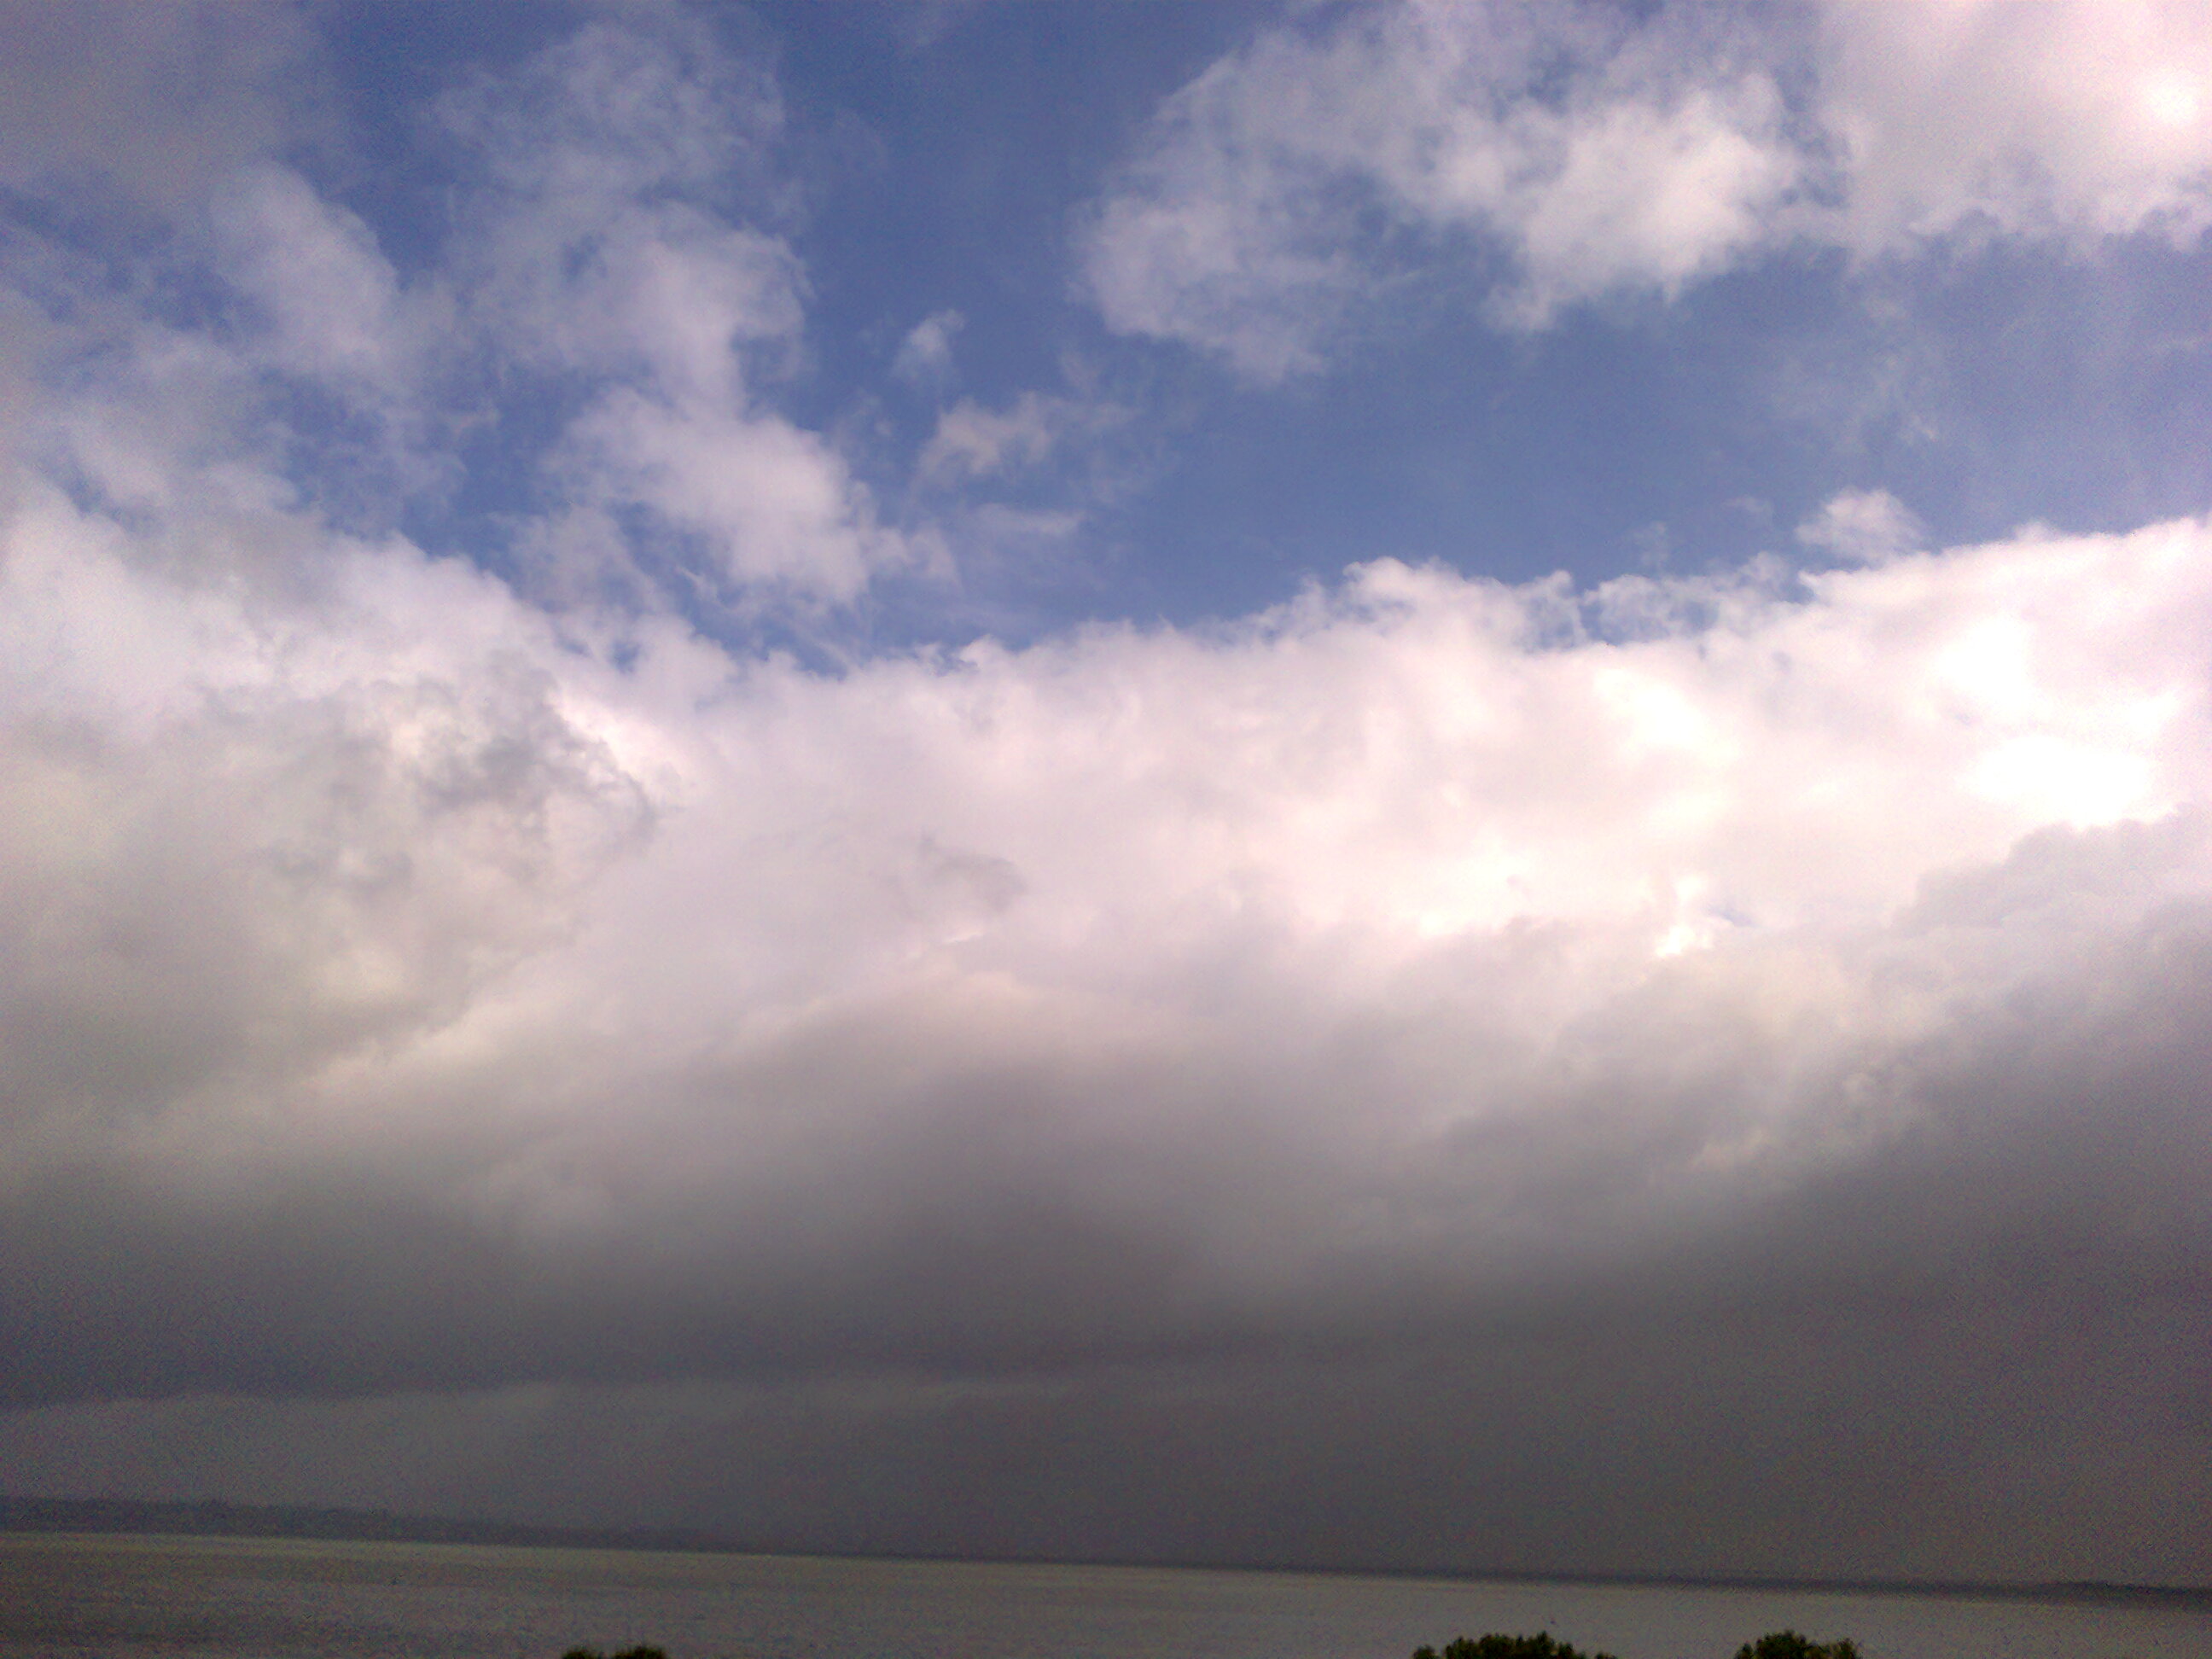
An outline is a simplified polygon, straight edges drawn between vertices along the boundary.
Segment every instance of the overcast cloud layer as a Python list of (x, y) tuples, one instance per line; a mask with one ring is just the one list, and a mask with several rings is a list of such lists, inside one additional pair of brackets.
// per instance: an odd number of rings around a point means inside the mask
[[(360, 84), (332, 14), (228, 8), (3, 12), (0, 308), (0, 1488), (290, 1499), (718, 1528), (781, 1546), (1386, 1565), (2203, 1578), (2212, 1553), (2212, 510), (1948, 546), (1873, 472), (1743, 563), (1673, 557), (1528, 581), (1346, 545), (1336, 571), (1227, 617), (1113, 604), (1120, 555), (1085, 529), (1167, 475), (1189, 374), (1244, 399), (1301, 396), (1401, 325), (1534, 340), (1565, 328), (1662, 331), (1730, 274), (1824, 260), (1847, 307), (1984, 260), (2203, 273), (2212, 209), (2212, 35), (2200, 6), (1726, 9), (1514, 5), (1334, 9), (1265, 20), (1163, 88), (1050, 230), (1070, 345), (1057, 380), (991, 379), (988, 314), (924, 295), (871, 339), (872, 387), (824, 414), (841, 274), (809, 263), (837, 169), (806, 160), (769, 20), (630, 7), (561, 18), (399, 90)], [(402, 210), (361, 109), (373, 92), (439, 209)], [(1022, 572), (1091, 561), (1101, 602), (1040, 618)]]

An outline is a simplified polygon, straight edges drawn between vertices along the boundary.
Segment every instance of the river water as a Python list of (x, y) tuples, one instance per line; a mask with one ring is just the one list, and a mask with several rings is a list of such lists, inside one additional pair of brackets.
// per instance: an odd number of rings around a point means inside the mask
[(1489, 1631), (1536, 1632), (1628, 1659), (1730, 1659), (1741, 1643), (1786, 1626), (1823, 1641), (1848, 1635), (1869, 1659), (2212, 1659), (2212, 1605), (2123, 1606), (1945, 1596), (1758, 1591), (1096, 1566), (1025, 1565), (356, 1542), (0, 1534), (0, 1659), (55, 1656), (203, 1656), (204, 1659), (556, 1659), (570, 1646), (660, 1645), (674, 1659), (1406, 1659), (1414, 1647)]

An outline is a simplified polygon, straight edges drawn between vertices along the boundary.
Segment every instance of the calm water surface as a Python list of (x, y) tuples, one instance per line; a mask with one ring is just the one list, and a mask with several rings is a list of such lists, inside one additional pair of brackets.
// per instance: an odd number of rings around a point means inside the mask
[(224, 1659), (556, 1659), (568, 1646), (658, 1644), (678, 1659), (1405, 1659), (1414, 1646), (1489, 1630), (1539, 1631), (1630, 1659), (1729, 1659), (1740, 1643), (1785, 1625), (1821, 1639), (1849, 1635), (1874, 1659), (2212, 1659), (2212, 1608), (2099, 1607), (1969, 1599), (1559, 1585), (1201, 1571), (901, 1562), (323, 1541), (0, 1534), (0, 1656), (190, 1655)]

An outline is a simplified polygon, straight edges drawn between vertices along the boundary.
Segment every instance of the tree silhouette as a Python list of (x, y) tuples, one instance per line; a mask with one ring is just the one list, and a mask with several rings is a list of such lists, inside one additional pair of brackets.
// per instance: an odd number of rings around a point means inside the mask
[[(1560, 1643), (1546, 1632), (1529, 1635), (1486, 1634), (1479, 1638), (1459, 1637), (1441, 1650), (1425, 1645), (1415, 1650), (1412, 1659), (1613, 1659), (1613, 1656), (1602, 1653), (1584, 1654), (1570, 1644)], [(1862, 1659), (1855, 1644), (1848, 1640), (1817, 1644), (1795, 1630), (1772, 1632), (1739, 1649), (1734, 1659)]]
[(1613, 1655), (1600, 1653), (1585, 1654), (1573, 1646), (1556, 1642), (1548, 1633), (1529, 1635), (1486, 1634), (1478, 1638), (1460, 1638), (1449, 1644), (1439, 1656), (1436, 1649), (1425, 1646), (1415, 1650), (1413, 1659), (1615, 1659)]
[(1828, 1644), (1816, 1644), (1796, 1631), (1786, 1629), (1763, 1636), (1755, 1643), (1744, 1644), (1739, 1650), (1735, 1659), (1861, 1659), (1856, 1645), (1847, 1639)]

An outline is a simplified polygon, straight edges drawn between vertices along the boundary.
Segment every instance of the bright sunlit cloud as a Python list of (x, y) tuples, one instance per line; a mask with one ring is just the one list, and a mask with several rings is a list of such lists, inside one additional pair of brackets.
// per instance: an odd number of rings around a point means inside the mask
[[(1571, 304), (1619, 295), (1680, 295), (1691, 283), (1756, 260), (1833, 246), (1878, 260), (1954, 234), (2086, 239), (2152, 230), (2191, 241), (2212, 222), (2212, 126), (2197, 120), (2196, 83), (2173, 67), (2212, 58), (2212, 23), (2188, 3), (2007, 5), (1997, 0), (1911, 6), (1832, 0), (1797, 15), (1660, 7), (1641, 19), (1608, 6), (1435, 5), (1360, 9), (1279, 27), (1189, 83), (1160, 112), (1138, 161), (1099, 205), (1085, 245), (1090, 283), (1111, 326), (1207, 346), (1261, 380), (1317, 366), (1333, 335), (1357, 325), (1361, 291), (1404, 285), (1440, 255), (1488, 286), (1490, 314), (1511, 326), (1544, 327)], [(1363, 214), (1395, 227), (1388, 238), (1362, 232)]]

